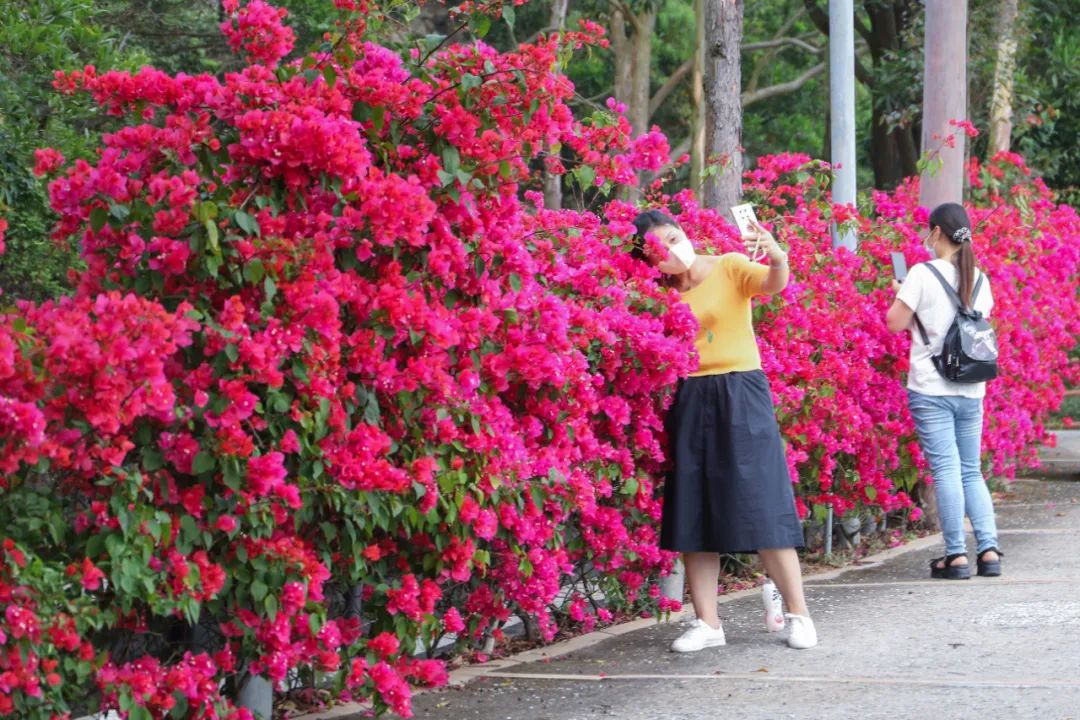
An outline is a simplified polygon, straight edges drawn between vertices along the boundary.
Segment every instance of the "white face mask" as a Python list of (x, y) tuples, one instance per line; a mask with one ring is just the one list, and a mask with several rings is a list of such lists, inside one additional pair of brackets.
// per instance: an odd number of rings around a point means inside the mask
[(669, 254), (666, 259), (657, 264), (657, 268), (662, 272), (666, 274), (675, 275), (688, 271), (696, 260), (696, 254), (692, 244), (688, 239), (683, 238), (668, 248)]

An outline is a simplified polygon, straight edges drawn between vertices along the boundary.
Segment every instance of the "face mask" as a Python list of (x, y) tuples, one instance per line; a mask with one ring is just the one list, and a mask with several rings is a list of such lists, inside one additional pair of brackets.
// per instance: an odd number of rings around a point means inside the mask
[(676, 275), (688, 271), (696, 259), (696, 255), (692, 243), (687, 239), (683, 239), (670, 246), (668, 257), (656, 266), (662, 272), (666, 274)]

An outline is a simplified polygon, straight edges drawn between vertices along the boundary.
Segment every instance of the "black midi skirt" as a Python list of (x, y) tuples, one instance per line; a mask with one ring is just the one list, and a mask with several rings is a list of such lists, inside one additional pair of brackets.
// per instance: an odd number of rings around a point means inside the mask
[(680, 386), (666, 420), (673, 467), (665, 483), (660, 547), (667, 550), (686, 552), (753, 553), (761, 549), (803, 547), (803, 534), (767, 379), (761, 370), (687, 378)]

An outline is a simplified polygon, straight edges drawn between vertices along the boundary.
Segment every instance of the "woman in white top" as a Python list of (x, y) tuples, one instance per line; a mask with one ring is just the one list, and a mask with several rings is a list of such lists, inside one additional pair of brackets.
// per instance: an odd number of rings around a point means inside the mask
[[(903, 284), (893, 282), (898, 294), (885, 319), (890, 332), (912, 331), (908, 382), (909, 406), (924, 454), (930, 463), (946, 555), (931, 561), (931, 577), (957, 580), (970, 578), (963, 523), (965, 511), (973, 527), (977, 545), (978, 574), (988, 577), (1002, 574), (993, 503), (981, 471), (981, 440), (985, 383), (952, 383), (940, 375), (931, 358), (941, 353), (944, 339), (957, 313), (956, 305), (928, 265), (937, 270), (956, 290), (963, 304), (989, 317), (993, 302), (989, 280), (984, 277), (976, 295), (972, 297), (981, 273), (975, 266), (970, 220), (962, 205), (948, 203), (937, 206), (929, 216), (929, 232), (923, 241), (936, 259), (913, 267)], [(922, 324), (929, 342), (925, 343), (915, 328), (915, 317)]]

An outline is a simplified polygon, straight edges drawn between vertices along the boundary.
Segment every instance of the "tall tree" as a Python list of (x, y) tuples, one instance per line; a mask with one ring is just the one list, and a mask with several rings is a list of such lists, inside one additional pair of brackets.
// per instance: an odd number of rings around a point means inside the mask
[(652, 38), (656, 22), (656, 7), (652, 1), (632, 3), (628, 0), (613, 0), (614, 7), (610, 16), (610, 40), (615, 62), (615, 99), (627, 106), (627, 117), (636, 135), (648, 130), (650, 103)]
[[(544, 176), (544, 199), (546, 208), (556, 210), (562, 208), (562, 176), (554, 173), (545, 171)], [(569, 0), (552, 0), (549, 27), (553, 30), (561, 33), (565, 29)]]
[(691, 165), (690, 186), (692, 190), (700, 195), (702, 191), (703, 172), (706, 155), (706, 117), (704, 87), (704, 55), (705, 41), (704, 0), (694, 0), (695, 36), (695, 48), (692, 59), (691, 90), (692, 115), (691, 130)]
[[(950, 125), (950, 120), (967, 120), (967, 0), (927, 0), (926, 7), (924, 70), (923, 139), (924, 152), (935, 156), (922, 176), (920, 202), (930, 208), (944, 202), (960, 202), (963, 196), (966, 135)], [(947, 141), (950, 135), (955, 136), (955, 142)]]
[(1013, 92), (1016, 64), (1019, 6), (1018, 0), (1000, 0), (998, 9), (997, 32), (997, 48), (991, 104), (989, 150), (990, 154), (1009, 150), (1011, 141), (1013, 106)]
[(712, 165), (706, 173), (704, 188), (704, 205), (725, 212), (741, 198), (742, 158), (741, 46), (744, 5), (742, 0), (704, 0), (705, 37), (704, 76), (706, 107), (706, 154)]

